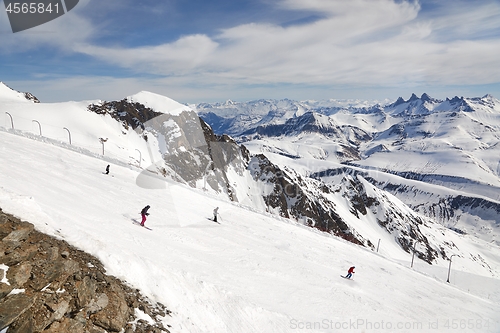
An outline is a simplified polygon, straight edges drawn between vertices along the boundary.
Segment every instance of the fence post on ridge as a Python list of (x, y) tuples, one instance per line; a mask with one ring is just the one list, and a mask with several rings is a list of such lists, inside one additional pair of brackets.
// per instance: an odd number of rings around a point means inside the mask
[(8, 115), (9, 115), (11, 122), (12, 129), (14, 129), (14, 127), (13, 118), (11, 114), (7, 112), (4, 112)]
[(139, 152), (140, 157), (139, 158), (139, 168), (141, 165), (142, 155), (140, 150), (138, 149), (134, 149)]
[(454, 256), (456, 256), (456, 254), (452, 254), (454, 255), (451, 255), (449, 261), (450, 259), (448, 274), (447, 283), (450, 283), (450, 274), (451, 270), (452, 258)]
[(105, 138), (99, 138), (100, 143), (101, 141), (102, 147), (102, 155), (104, 155), (104, 141), (105, 143), (108, 139), (109, 138), (103, 139)]
[(38, 124), (40, 136), (42, 136), (42, 132), (41, 125), (37, 120), (32, 120), (32, 122), (36, 122)]
[(72, 144), (71, 139), (71, 134), (68, 128), (64, 127), (63, 128), (63, 129), (67, 130), (69, 137), (69, 144), (71, 145)]

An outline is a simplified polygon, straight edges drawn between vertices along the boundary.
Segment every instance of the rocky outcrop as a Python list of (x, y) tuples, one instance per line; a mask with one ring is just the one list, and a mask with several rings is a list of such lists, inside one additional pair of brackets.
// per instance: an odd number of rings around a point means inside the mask
[(248, 168), (256, 182), (261, 183), (270, 190), (263, 194), (264, 201), (269, 210), (287, 218), (293, 218), (302, 222), (307, 225), (325, 232), (331, 233), (356, 244), (372, 247), (371, 243), (352, 230), (338, 213), (335, 203), (328, 198), (330, 192), (330, 188), (320, 181), (299, 175), (292, 170), (287, 168), (281, 168), (274, 164), (264, 155), (260, 154), (252, 157)]
[(239, 145), (230, 137), (226, 135), (216, 135), (210, 127), (193, 111), (186, 110), (182, 112), (173, 114), (158, 112), (142, 104), (125, 99), (120, 101), (104, 102), (88, 105), (88, 111), (103, 115), (107, 115), (118, 121), (123, 127), (123, 134), (131, 128), (135, 130), (147, 141), (149, 135), (156, 137), (164, 161), (159, 161), (149, 170), (156, 170), (165, 177), (169, 177), (180, 183), (184, 183), (192, 187), (196, 187), (196, 183), (203, 179), (206, 186), (210, 187), (217, 192), (226, 193), (230, 200), (238, 201), (227, 175), (227, 168), (231, 167), (241, 173), (245, 170), (249, 154), (245, 147)]
[(24, 95), (24, 97), (28, 100), (32, 101), (34, 103), (40, 103), (40, 102), (37, 97), (32, 94), (33, 93), (25, 92)]
[(123, 125), (126, 130), (129, 126), (135, 129), (138, 127), (144, 128), (144, 123), (154, 118), (162, 115), (162, 113), (153, 110), (140, 103), (128, 101), (126, 98), (120, 101), (102, 102), (98, 104), (91, 104), (88, 106), (88, 110), (102, 115), (109, 115)]
[[(165, 317), (171, 314), (161, 303), (152, 304), (149, 300), (117, 278), (107, 275), (102, 265), (96, 258), (71, 246), (67, 243), (36, 231), (33, 225), (6, 214), (0, 210), (0, 331), (8, 327), (7, 333), (26, 333), (35, 332), (58, 333), (153, 332), (169, 332), (160, 321)], [(135, 313), (140, 310), (150, 316), (156, 324), (152, 325), (143, 320), (136, 320)]]

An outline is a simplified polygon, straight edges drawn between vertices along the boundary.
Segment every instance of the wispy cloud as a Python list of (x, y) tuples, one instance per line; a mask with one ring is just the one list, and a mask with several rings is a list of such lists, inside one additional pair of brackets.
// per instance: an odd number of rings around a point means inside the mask
[(457, 40), (482, 39), (498, 39), (500, 36), (500, 3), (497, 1), (491, 1), (441, 0), (438, 1), (434, 0), (436, 7), (424, 14), (425, 19), (431, 22), (434, 35), (437, 41), (443, 42)]
[[(500, 4), (496, 1), (444, 1), (426, 0), (422, 1), (370, 0), (282, 0), (274, 3), (275, 10), (299, 12), (307, 19), (285, 24), (271, 20), (238, 24), (210, 33), (204, 31), (179, 36), (170, 42), (158, 41), (162, 38), (145, 39), (140, 47), (119, 39), (106, 43), (101, 41), (103, 33), (115, 33), (106, 29), (106, 21), (99, 25), (84, 18), (85, 11), (77, 13), (69, 20), (56, 20), (45, 28), (56, 32), (52, 34), (26, 34), (24, 47), (28, 48), (32, 45), (52, 45), (69, 54), (80, 54), (125, 70), (139, 76), (155, 76), (156, 83), (171, 86), (172, 82), (186, 86), (248, 87), (254, 85), (291, 85), (317, 87), (322, 89), (350, 87), (387, 87), (428, 85), (485, 84), (500, 83)], [(0, 49), (7, 49), (19, 44), (19, 38), (15, 42), (7, 39)], [(131, 1), (119, 3), (111, 0), (107, 6), (130, 7)], [(154, 7), (154, 12), (164, 13), (165, 7)]]
[[(209, 79), (218, 76), (228, 79), (246, 80), (250, 83), (300, 83), (323, 84), (363, 83), (378, 84), (417, 83), (427, 80), (449, 84), (465, 78), (472, 83), (494, 82), (499, 77), (500, 60), (496, 59), (500, 48), (500, 38), (486, 40), (463, 40), (459, 28), (466, 21), (467, 30), (479, 34), (482, 28), (478, 27), (485, 18), (500, 17), (497, 13), (500, 7), (490, 3), (483, 7), (478, 6), (468, 15), (456, 9), (450, 11), (449, 17), (418, 19), (420, 5), (416, 2), (396, 2), (388, 0), (314, 1), (284, 0), (280, 6), (289, 10), (317, 11), (322, 13), (323, 18), (306, 24), (285, 27), (275, 24), (251, 23), (228, 28), (213, 36), (201, 35), (183, 36), (173, 43), (135, 48), (111, 48), (88, 45), (80, 45), (76, 50), (112, 63), (142, 72), (167, 75), (201, 75)], [(450, 37), (448, 30), (458, 29), (454, 35)], [(448, 34), (446, 42), (440, 34), (444, 31)]]
[(75, 51), (87, 54), (118, 65), (132, 69), (138, 72), (143, 72), (152, 74), (175, 75), (187, 74), (195, 72), (206, 63), (206, 59), (217, 49), (217, 43), (204, 35), (192, 35), (183, 37), (172, 43), (155, 46), (150, 46), (134, 48), (111, 48), (86, 44), (81, 44), (75, 47)]

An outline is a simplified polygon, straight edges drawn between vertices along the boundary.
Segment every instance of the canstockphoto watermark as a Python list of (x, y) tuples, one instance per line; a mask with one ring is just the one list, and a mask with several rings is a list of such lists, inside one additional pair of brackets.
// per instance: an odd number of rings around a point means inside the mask
[(300, 321), (293, 318), (290, 322), (290, 329), (311, 330), (377, 330), (389, 330), (394, 329), (403, 330), (420, 330), (424, 328), (424, 323), (411, 321), (405, 322), (396, 322), (380, 320), (376, 321), (365, 319), (346, 320), (342, 321), (326, 319), (319, 321)]
[(73, 9), (78, 4), (79, 0), (31, 0), (26, 1), (14, 0), (4, 0), (5, 7), (13, 33), (29, 29), (51, 21), (63, 15)]
[(338, 330), (342, 331), (355, 330), (367, 330), (374, 331), (395, 330), (416, 331), (424, 329), (426, 330), (447, 331), (461, 330), (462, 331), (466, 329), (471, 330), (483, 330), (487, 331), (491, 328), (489, 319), (467, 319), (448, 318), (444, 319), (438, 319), (426, 321), (388, 321), (380, 320), (358, 319), (340, 321), (336, 320), (324, 319), (320, 321), (302, 321), (294, 319), (290, 320), (290, 328), (300, 330)]

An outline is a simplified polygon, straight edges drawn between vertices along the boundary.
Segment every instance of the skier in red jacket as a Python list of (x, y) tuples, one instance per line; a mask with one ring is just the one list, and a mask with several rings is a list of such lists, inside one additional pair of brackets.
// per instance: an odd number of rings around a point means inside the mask
[(353, 273), (355, 273), (354, 270), (355, 266), (353, 266), (349, 268), (348, 273), (345, 278), (351, 279), (349, 278), (351, 278)]

